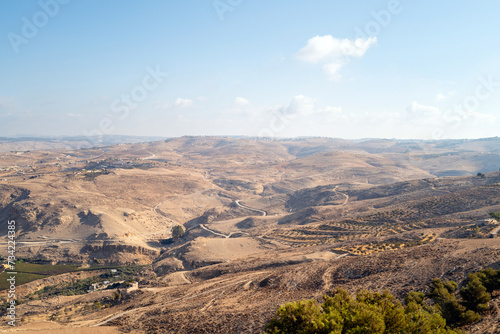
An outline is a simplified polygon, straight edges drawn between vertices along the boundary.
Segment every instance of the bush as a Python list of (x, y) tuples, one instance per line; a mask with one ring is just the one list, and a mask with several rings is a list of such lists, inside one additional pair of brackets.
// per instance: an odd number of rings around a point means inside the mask
[(399, 333), (418, 334), (456, 334), (457, 332), (446, 328), (446, 321), (437, 313), (426, 309), (418, 302), (423, 302), (421, 293), (412, 294), (408, 297), (409, 303), (405, 307), (386, 291), (382, 294), (365, 291), (361, 291), (354, 297), (344, 290), (337, 290), (333, 297), (325, 296), (323, 304), (319, 305), (315, 300), (310, 300), (288, 303), (278, 309), (274, 318), (270, 320), (265, 329), (266, 333), (279, 334), (298, 333), (327, 334), (341, 334), (345, 333), (354, 334), (394, 334)]
[(500, 222), (500, 211), (498, 212), (492, 212), (491, 211), (490, 216)]

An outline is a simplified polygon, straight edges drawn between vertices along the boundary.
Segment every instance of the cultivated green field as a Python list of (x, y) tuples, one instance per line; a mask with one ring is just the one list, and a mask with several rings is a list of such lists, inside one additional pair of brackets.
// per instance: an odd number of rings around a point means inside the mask
[[(101, 267), (81, 268), (77, 265), (44, 265), (26, 262), (20, 262), (15, 264), (16, 280), (16, 286), (27, 283), (39, 279), (71, 272), (105, 269), (113, 269), (118, 268), (117, 266), (105, 267)], [(6, 280), (11, 276), (7, 272), (0, 273), (0, 291), (8, 289), (10, 283)]]

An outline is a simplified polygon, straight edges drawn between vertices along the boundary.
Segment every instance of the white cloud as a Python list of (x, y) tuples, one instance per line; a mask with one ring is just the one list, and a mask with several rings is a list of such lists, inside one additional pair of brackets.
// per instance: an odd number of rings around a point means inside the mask
[(401, 118), (400, 129), (407, 128), (409, 133), (416, 133), (415, 137), (436, 139), (443, 138), (463, 138), (471, 135), (464, 135), (464, 133), (477, 133), (475, 137), (484, 137), (490, 128), (500, 120), (496, 115), (467, 110), (462, 106), (458, 105), (452, 108), (442, 109), (433, 106), (423, 105), (413, 101), (408, 108), (406, 115)]
[(449, 92), (446, 94), (440, 93), (436, 95), (435, 100), (436, 98), (436, 101), (440, 102), (448, 99), (454, 95), (454, 92)]
[(193, 101), (189, 99), (177, 98), (174, 104), (174, 107), (177, 108), (187, 108), (192, 106), (193, 105)]
[(330, 64), (325, 64), (322, 68), (325, 73), (329, 76), (331, 80), (339, 80), (341, 79), (340, 70), (343, 68), (344, 64), (338, 63), (328, 63)]
[[(192, 107), (194, 104), (194, 100), (190, 99), (181, 98), (177, 98), (174, 102), (161, 100), (154, 103), (153, 106), (154, 109), (167, 110), (171, 111), (172, 110), (188, 108)], [(204, 101), (202, 97), (198, 97), (195, 101), (203, 103)]]
[(316, 100), (310, 97), (301, 94), (296, 96), (292, 98), (289, 104), (285, 105), (276, 105), (272, 107), (267, 109), (267, 113), (280, 113), (291, 117), (300, 116), (310, 116), (322, 114), (327, 115), (334, 115), (340, 113), (342, 110), (342, 108), (333, 106), (327, 106), (322, 108), (316, 106)]
[(250, 104), (249, 100), (246, 99), (242, 97), (236, 97), (234, 101), (233, 102), (234, 105), (238, 107), (242, 107), (247, 106)]
[(429, 106), (420, 104), (415, 101), (410, 104), (410, 105), (407, 109), (408, 112), (411, 117), (415, 117), (420, 118), (427, 116), (437, 117), (441, 115), (441, 112), (439, 108), (433, 106)]
[(314, 99), (311, 98), (303, 95), (296, 95), (291, 101), (289, 105), (285, 108), (285, 112), (288, 114), (297, 115), (295, 114), (308, 115), (314, 113)]
[(325, 113), (329, 114), (334, 115), (338, 114), (342, 112), (342, 108), (341, 107), (327, 106), (320, 111), (321, 113)]
[(482, 122), (486, 124), (496, 124), (499, 119), (496, 116), (488, 114), (478, 112), (474, 111), (467, 111), (465, 117), (463, 118), (467, 119), (471, 119), (475, 122)]
[(433, 106), (418, 104), (415, 100), (407, 108), (406, 120), (416, 123), (427, 124), (454, 124), (465, 121), (472, 122), (496, 122), (497, 117), (489, 114), (468, 110), (459, 106), (454, 108), (443, 109)]
[[(234, 133), (255, 136), (272, 136), (277, 137), (300, 136), (323, 136), (343, 138), (353, 138), (376, 137), (413, 139), (418, 138), (428, 139), (447, 138), (484, 137), (497, 135), (500, 118), (493, 112), (466, 111), (464, 107), (458, 110), (439, 108), (431, 103), (422, 103), (417, 100), (406, 105), (394, 105), (394, 110), (377, 108), (364, 110), (351, 107), (344, 110), (338, 106), (321, 103), (322, 99), (304, 94), (298, 94), (281, 104), (271, 105), (259, 105), (256, 100), (246, 107), (236, 108), (234, 104), (236, 100), (234, 96), (228, 100), (228, 108), (215, 115), (187, 113), (180, 109), (164, 115), (170, 120), (162, 124), (168, 124), (170, 133), (177, 135), (190, 134), (202, 134), (219, 135), (223, 133)], [(157, 125), (160, 133), (165, 130)], [(194, 106), (198, 106), (198, 100), (194, 100)]]
[(369, 48), (377, 43), (377, 37), (361, 38), (357, 38), (356, 40), (346, 39), (348, 38), (340, 39), (336, 38), (330, 35), (326, 35), (324, 36), (317, 36), (308, 40), (307, 45), (300, 50), (295, 56), (298, 59), (305, 62), (315, 64), (323, 63), (323, 70), (329, 75), (332, 80), (337, 80), (341, 78), (339, 71), (353, 58), (358, 58), (363, 56)]
[(377, 37), (359, 38), (355, 40), (347, 39), (348, 38), (341, 39), (335, 38), (329, 34), (324, 36), (317, 36), (310, 39), (305, 47), (304, 47), (296, 54), (296, 58), (303, 61), (311, 63), (318, 63), (322, 61), (336, 60), (342, 57), (360, 57), (364, 55), (369, 48), (377, 42)]
[(338, 40), (334, 38), (330, 34), (325, 36), (317, 36), (312, 38), (308, 40), (307, 45), (300, 50), (296, 55), (296, 58), (303, 61), (311, 63), (317, 63), (323, 60), (332, 56), (337, 57), (341, 55), (341, 49), (340, 51)]

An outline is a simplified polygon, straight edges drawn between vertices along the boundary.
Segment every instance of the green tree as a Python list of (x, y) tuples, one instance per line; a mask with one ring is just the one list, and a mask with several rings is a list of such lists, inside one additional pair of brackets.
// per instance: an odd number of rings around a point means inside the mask
[(498, 212), (492, 212), (491, 211), (490, 216), (498, 221), (500, 221), (500, 211)]
[(115, 304), (121, 301), (122, 297), (122, 294), (120, 290), (118, 289), (114, 291), (111, 297), (112, 300)]
[(479, 237), (480, 235), (480, 230), (478, 226), (475, 226), (473, 234), (474, 237)]
[(94, 308), (98, 310), (100, 310), (102, 307), (101, 303), (99, 301), (95, 301), (94, 304)]
[(446, 321), (436, 309), (432, 307), (424, 307), (424, 305), (419, 304), (413, 300), (406, 305), (405, 311), (408, 321), (405, 333), (412, 334), (451, 334), (456, 332), (446, 328)]
[(316, 301), (310, 300), (288, 303), (277, 309), (275, 317), (266, 325), (265, 333), (280, 334), (304, 333), (317, 334), (397, 334), (401, 333), (414, 334), (457, 334), (456, 331), (446, 328), (446, 321), (433, 307), (424, 308), (423, 293), (412, 293), (407, 298), (409, 304), (404, 306), (387, 292), (377, 293), (366, 291), (361, 291), (354, 297), (344, 290), (338, 289), (333, 296), (325, 296), (323, 304), (319, 305)]
[(449, 292), (450, 294), (454, 293), (457, 289), (459, 284), (453, 281), (447, 281), (443, 283), (445, 287)]
[(482, 283), (487, 290), (490, 293), (496, 290), (500, 290), (500, 270), (495, 270), (491, 268), (487, 268), (482, 270), (478, 273), (477, 274)]
[(460, 325), (473, 323), (479, 321), (481, 318), (479, 314), (471, 310), (468, 311), (465, 306), (464, 306), (458, 302), (454, 294), (457, 288), (457, 282), (449, 281), (444, 283), (438, 278), (432, 280), (430, 291), (428, 295), (434, 302), (436, 307), (444, 318), (445, 318), (448, 325)]
[(463, 300), (462, 304), (468, 309), (477, 312), (483, 312), (489, 309), (489, 301), (491, 300), (491, 296), (480, 280), (479, 275), (475, 274), (468, 274), (468, 281), (466, 286), (460, 290), (460, 295), (462, 296)]
[(266, 326), (266, 332), (274, 334), (286, 334), (290, 333), (305, 334), (309, 333), (328, 334), (342, 334), (342, 327), (340, 315), (336, 314), (325, 315), (316, 301), (312, 300), (306, 300), (304, 301), (292, 302), (281, 306), (277, 311), (275, 316)]
[(425, 294), (423, 292), (419, 291), (410, 291), (405, 298), (405, 304), (408, 305), (413, 302), (414, 303), (423, 307), (424, 305), (425, 298)]
[(382, 294), (365, 291), (360, 291), (356, 297), (356, 302), (367, 305), (372, 305), (376, 307), (376, 313), (379, 313), (382, 317), (385, 327), (384, 333), (390, 334), (393, 333), (400, 333), (406, 326), (406, 319), (404, 309), (399, 301), (396, 301), (395, 298), (386, 291)]
[(184, 228), (180, 225), (175, 225), (172, 229), (172, 234), (173, 238), (178, 239), (178, 238), (182, 238), (184, 236), (185, 232)]

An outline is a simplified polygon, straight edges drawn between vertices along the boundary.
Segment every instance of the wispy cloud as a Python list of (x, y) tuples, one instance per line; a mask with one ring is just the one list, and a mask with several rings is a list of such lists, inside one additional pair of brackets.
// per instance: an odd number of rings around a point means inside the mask
[(435, 117), (439, 117), (441, 113), (440, 109), (436, 107), (432, 106), (424, 105), (420, 104), (415, 101), (414, 101), (407, 107), (408, 115), (411, 118), (423, 119), (431, 117), (433, 118)]
[(440, 134), (445, 133), (447, 137), (456, 138), (464, 137), (464, 133), (470, 134), (474, 133), (473, 137), (484, 137), (491, 136), (494, 132), (493, 130), (500, 120), (496, 115), (463, 109), (457, 110), (450, 108), (443, 109), (433, 106), (420, 104), (414, 101), (408, 106), (407, 111), (400, 120), (400, 126), (406, 128), (413, 132), (418, 133), (418, 138), (428, 138), (433, 139)]
[(308, 40), (307, 45), (302, 48), (295, 56), (298, 60), (313, 64), (323, 64), (322, 68), (325, 73), (327, 73), (332, 80), (339, 80), (341, 77), (340, 72), (343, 67), (349, 63), (352, 58), (360, 58), (366, 53), (368, 49), (377, 43), (377, 38), (373, 37), (352, 39), (342, 39), (336, 38), (331, 35), (317, 36)]
[(177, 108), (187, 108), (192, 106), (193, 105), (193, 101), (190, 99), (178, 98), (175, 100), (174, 107)]
[(241, 97), (236, 97), (234, 101), (233, 100), (233, 105), (235, 105), (237, 107), (244, 107), (250, 105), (250, 103), (248, 99)]
[(454, 95), (456, 93), (452, 92), (448, 92), (447, 94), (441, 93), (437, 94), (435, 98), (437, 102), (440, 102), (448, 99)]
[(336, 114), (341, 112), (343, 108), (334, 106), (318, 107), (316, 104), (316, 100), (310, 97), (302, 95), (294, 96), (288, 104), (282, 104), (267, 108), (264, 112), (268, 114), (278, 112), (291, 117), (302, 116), (310, 116), (322, 114)]

